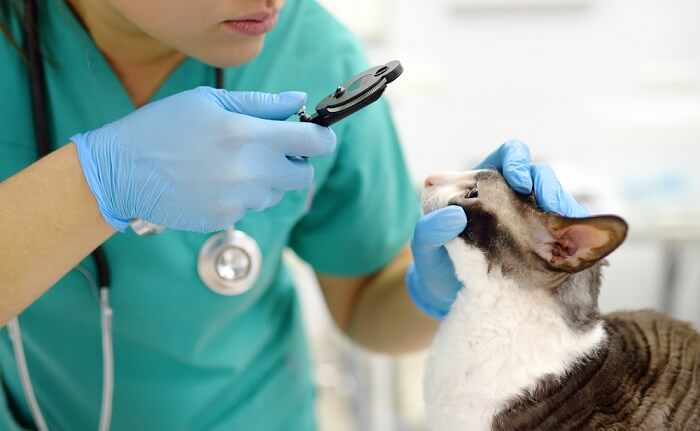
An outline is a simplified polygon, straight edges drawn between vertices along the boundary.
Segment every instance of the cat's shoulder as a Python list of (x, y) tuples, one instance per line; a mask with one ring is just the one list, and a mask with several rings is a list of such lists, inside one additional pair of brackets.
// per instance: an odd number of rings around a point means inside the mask
[(664, 313), (655, 310), (647, 309), (642, 310), (626, 311), (618, 311), (604, 315), (604, 320), (608, 328), (614, 330), (624, 330), (627, 332), (642, 332), (646, 336), (656, 338), (665, 334), (671, 333), (684, 338), (691, 338), (700, 342), (700, 333), (695, 329), (691, 323), (676, 319)]

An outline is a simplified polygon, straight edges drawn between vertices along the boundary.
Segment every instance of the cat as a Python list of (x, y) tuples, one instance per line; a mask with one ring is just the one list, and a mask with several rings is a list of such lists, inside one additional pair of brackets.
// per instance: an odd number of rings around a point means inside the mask
[[(690, 325), (651, 311), (618, 312), (601, 316), (597, 305), (604, 259), (625, 240), (628, 225), (618, 216), (601, 216), (573, 219), (539, 211), (533, 197), (515, 194), (497, 171), (482, 170), (434, 175), (426, 179), (422, 200), (424, 214), (451, 204), (463, 207), (469, 221), (466, 229), (446, 246), (462, 288), (435, 336), (425, 365), (424, 392), (428, 427), (436, 431), (525, 430), (700, 430), (700, 336)], [(627, 287), (634, 296), (634, 286)]]

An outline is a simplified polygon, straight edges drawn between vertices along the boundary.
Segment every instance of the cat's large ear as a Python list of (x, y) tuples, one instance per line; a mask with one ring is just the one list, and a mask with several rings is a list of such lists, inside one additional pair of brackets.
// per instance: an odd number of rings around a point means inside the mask
[(581, 218), (570, 218), (558, 216), (551, 214), (540, 214), (539, 223), (536, 222), (534, 250), (553, 269), (573, 273), (586, 269), (605, 257), (617, 248), (625, 239), (628, 228), (627, 223), (620, 217), (609, 215)]

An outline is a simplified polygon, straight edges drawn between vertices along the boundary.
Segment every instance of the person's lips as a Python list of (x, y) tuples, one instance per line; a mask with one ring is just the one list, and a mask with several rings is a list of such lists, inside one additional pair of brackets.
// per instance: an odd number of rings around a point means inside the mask
[(252, 36), (265, 34), (273, 28), (277, 21), (278, 15), (278, 11), (274, 10), (272, 11), (264, 11), (238, 18), (224, 21), (224, 24), (230, 29), (236, 32)]

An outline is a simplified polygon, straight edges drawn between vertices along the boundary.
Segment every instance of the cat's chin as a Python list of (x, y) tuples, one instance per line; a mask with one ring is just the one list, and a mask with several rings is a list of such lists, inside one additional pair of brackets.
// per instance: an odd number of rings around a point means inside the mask
[(422, 208), (423, 214), (428, 214), (448, 206), (448, 200), (436, 194), (430, 194), (424, 193), (422, 200)]
[(458, 206), (464, 209), (466, 213), (471, 208), (477, 207), (479, 205), (480, 201), (478, 197), (472, 198), (466, 198), (460, 195), (451, 198), (445, 202), (444, 198), (442, 199), (438, 196), (429, 196), (423, 199), (422, 210), (425, 215), (449, 206)]

